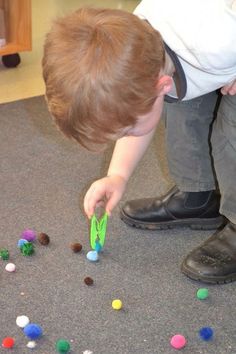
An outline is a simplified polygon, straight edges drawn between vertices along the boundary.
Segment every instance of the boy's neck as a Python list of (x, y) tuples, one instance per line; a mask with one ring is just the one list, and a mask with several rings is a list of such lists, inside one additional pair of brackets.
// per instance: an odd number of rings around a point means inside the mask
[(176, 70), (174, 63), (171, 58), (167, 52), (165, 52), (165, 62), (164, 71), (164, 75), (166, 75), (172, 77), (173, 83), (173, 92), (175, 92), (176, 96), (179, 97), (181, 96), (181, 78), (180, 78), (178, 73)]
[(167, 75), (173, 77), (173, 76), (175, 72), (175, 67), (173, 62), (171, 58), (167, 52), (165, 52), (165, 63), (164, 70), (163, 70), (165, 75)]

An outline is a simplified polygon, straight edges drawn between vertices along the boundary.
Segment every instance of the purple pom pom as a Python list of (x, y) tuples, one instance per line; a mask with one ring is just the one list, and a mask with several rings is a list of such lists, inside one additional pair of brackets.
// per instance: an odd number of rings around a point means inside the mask
[(21, 235), (21, 238), (26, 240), (30, 242), (34, 241), (36, 238), (36, 233), (35, 231), (30, 229), (27, 229), (23, 231)]

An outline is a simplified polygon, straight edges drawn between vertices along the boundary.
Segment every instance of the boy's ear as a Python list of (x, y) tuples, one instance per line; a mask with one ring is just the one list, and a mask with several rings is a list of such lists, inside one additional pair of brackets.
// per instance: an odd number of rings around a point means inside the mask
[(170, 92), (171, 89), (173, 84), (173, 80), (171, 76), (166, 75), (162, 75), (158, 80), (156, 85), (157, 93), (158, 96), (163, 96)]

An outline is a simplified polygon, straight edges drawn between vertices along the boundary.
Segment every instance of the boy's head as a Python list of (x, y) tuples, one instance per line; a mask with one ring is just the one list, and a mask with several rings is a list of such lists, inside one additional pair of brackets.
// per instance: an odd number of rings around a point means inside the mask
[(119, 10), (105, 9), (83, 8), (63, 18), (58, 19), (54, 22), (51, 30), (47, 35), (44, 48), (43, 67), (43, 74), (46, 85), (46, 93), (49, 109), (57, 124), (66, 136), (73, 138), (88, 149), (94, 149), (94, 145), (105, 144), (110, 140), (115, 140), (121, 136), (125, 128), (134, 126), (138, 116), (145, 114), (150, 111), (157, 97), (156, 85), (160, 72), (164, 65), (165, 53), (162, 39), (159, 33), (152, 28), (149, 24), (130, 13)]

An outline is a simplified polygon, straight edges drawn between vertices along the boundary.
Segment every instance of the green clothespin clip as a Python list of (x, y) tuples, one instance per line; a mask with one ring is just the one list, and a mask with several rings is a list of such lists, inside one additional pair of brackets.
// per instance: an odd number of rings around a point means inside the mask
[(92, 249), (97, 251), (98, 253), (104, 247), (106, 235), (107, 223), (108, 219), (108, 215), (107, 213), (103, 213), (105, 214), (99, 219), (98, 220), (95, 214), (92, 216), (90, 228), (90, 244)]

